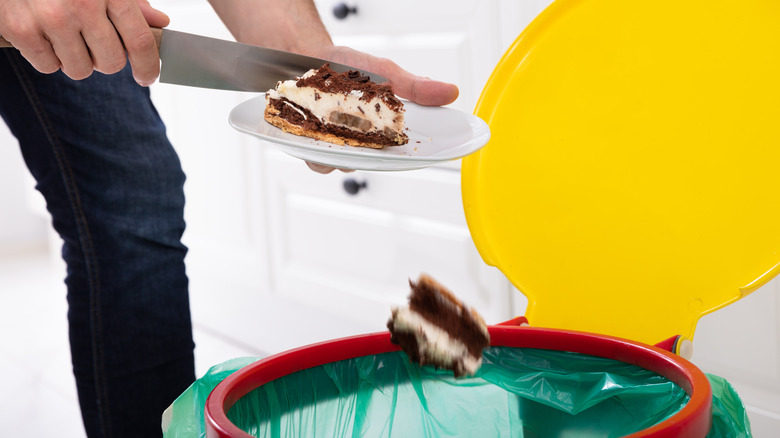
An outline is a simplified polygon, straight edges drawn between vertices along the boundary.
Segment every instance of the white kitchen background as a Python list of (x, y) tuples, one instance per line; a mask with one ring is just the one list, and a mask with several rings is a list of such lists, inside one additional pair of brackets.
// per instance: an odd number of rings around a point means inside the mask
[[(264, 355), (322, 340), (383, 329), (391, 304), (405, 301), (408, 279), (424, 271), (443, 281), (494, 324), (523, 313), (525, 301), (497, 270), (484, 264), (471, 241), (462, 211), (458, 162), (416, 172), (314, 174), (301, 162), (229, 127), (227, 114), (237, 104), (255, 95), (155, 84), (151, 91), (187, 174), (186, 235), (198, 374), (231, 357)], [(64, 266), (58, 259), (60, 240), (49, 231), (49, 220), (12, 136), (0, 125), (0, 389), (0, 421), (7, 436), (83, 437), (70, 369), (65, 316)], [(358, 12), (338, 20), (332, 12), (339, 0), (316, 0), (322, 17), (337, 42), (393, 59), (409, 71), (458, 84), (462, 95), (452, 107), (471, 112), (494, 65), (519, 32), (548, 4), (549, 0), (397, 0), (392, 2), (349, 0)], [(721, 375), (735, 385), (746, 404), (756, 437), (778, 436), (780, 418), (780, 294), (776, 280), (736, 304), (702, 319), (697, 331), (693, 361), (705, 371)], [(154, 4), (172, 16), (171, 28), (222, 38), (231, 38), (205, 1), (157, 0)], [(345, 179), (366, 183), (366, 188), (352, 196), (343, 189)]]

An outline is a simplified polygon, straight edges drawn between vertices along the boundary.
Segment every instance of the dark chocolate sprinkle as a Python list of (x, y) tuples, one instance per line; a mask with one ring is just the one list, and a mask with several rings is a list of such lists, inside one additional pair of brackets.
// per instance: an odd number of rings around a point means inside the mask
[(347, 72), (347, 78), (353, 81), (355, 81), (361, 83), (365, 83), (370, 81), (370, 77), (362, 75), (360, 72), (356, 71), (351, 71)]
[(360, 99), (367, 102), (376, 97), (382, 99), (392, 111), (403, 111), (403, 104), (393, 93), (392, 89), (388, 83), (377, 84), (370, 81), (370, 77), (363, 75), (356, 71), (351, 72), (337, 73), (330, 68), (328, 63), (323, 66), (317, 70), (315, 74), (309, 77), (300, 79), (295, 83), (299, 87), (311, 87), (319, 90), (322, 92), (330, 92), (341, 93), (346, 95), (354, 90), (362, 92)]

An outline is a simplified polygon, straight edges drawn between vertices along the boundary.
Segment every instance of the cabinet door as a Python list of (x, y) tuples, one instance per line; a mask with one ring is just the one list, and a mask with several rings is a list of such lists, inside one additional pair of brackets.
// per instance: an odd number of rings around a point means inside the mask
[[(313, 174), (298, 161), (281, 154), (269, 154), (268, 199), (273, 290), (278, 294), (312, 304), (343, 319), (360, 321), (379, 330), (384, 329), (391, 305), (404, 303), (409, 291), (408, 280), (426, 272), (439, 280), (465, 301), (474, 306), (491, 322), (500, 322), (511, 316), (508, 285), (499, 272), (484, 265), (473, 244), (463, 215), (458, 172), (444, 169), (429, 169), (411, 172), (387, 173), (356, 172), (347, 174), (336, 172), (326, 175)], [(349, 179), (364, 187), (352, 196), (345, 190), (344, 184)]]

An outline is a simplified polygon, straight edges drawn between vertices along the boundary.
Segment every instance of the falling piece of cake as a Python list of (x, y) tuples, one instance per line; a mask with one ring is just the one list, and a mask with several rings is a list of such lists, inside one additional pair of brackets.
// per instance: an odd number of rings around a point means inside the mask
[(452, 370), (456, 377), (472, 375), (481, 367), (483, 349), (490, 345), (488, 329), (482, 317), (474, 310), (467, 307), (448, 290), (427, 274), (422, 274), (416, 283), (410, 280), (411, 290), (408, 307), (392, 308), (392, 315), (387, 324), (391, 334), (391, 341), (401, 346), (413, 362), (417, 362), (421, 365), (432, 365), (436, 367)]
[(394, 95), (390, 85), (373, 83), (369, 77), (357, 71), (337, 73), (326, 64), (318, 69), (312, 69), (299, 78), (278, 82), (276, 87), (266, 93), (265, 120), (286, 132), (336, 144), (377, 148), (408, 143), (408, 137), (404, 132), (405, 127), (403, 102)]

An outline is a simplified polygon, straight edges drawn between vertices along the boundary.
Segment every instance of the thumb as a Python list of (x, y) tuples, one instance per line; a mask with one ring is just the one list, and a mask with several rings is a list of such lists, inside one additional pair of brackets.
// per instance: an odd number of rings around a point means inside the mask
[(443, 82), (412, 74), (391, 61), (386, 59), (381, 59), (377, 61), (378, 66), (377, 73), (382, 74), (389, 79), (391, 85), (395, 93), (399, 96), (421, 105), (436, 106), (446, 105), (455, 101), (459, 94), (458, 87), (454, 84)]
[(160, 28), (168, 26), (170, 22), (170, 18), (163, 12), (152, 7), (148, 0), (137, 0), (140, 9), (150, 27), (156, 27), (161, 27)]
[(319, 55), (325, 58), (374, 72), (387, 78), (396, 95), (421, 105), (438, 106), (450, 104), (456, 100), (459, 94), (458, 86), (452, 84), (438, 81), (415, 75), (402, 68), (394, 62), (385, 58), (380, 58), (342, 46), (336, 46), (331, 49), (333, 53), (324, 53)]
[(446, 105), (455, 101), (459, 95), (459, 91), (456, 85), (438, 81), (429, 78), (413, 75), (408, 73), (405, 75), (400, 75), (391, 79), (391, 84), (398, 95), (421, 105), (437, 106)]

